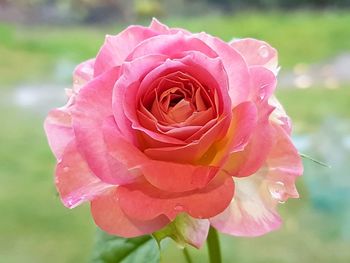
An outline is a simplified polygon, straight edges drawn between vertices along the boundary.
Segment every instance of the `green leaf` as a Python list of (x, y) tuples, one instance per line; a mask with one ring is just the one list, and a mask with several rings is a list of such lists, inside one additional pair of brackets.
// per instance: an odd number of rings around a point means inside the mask
[(160, 263), (160, 251), (158, 246), (156, 242), (152, 236), (148, 235), (135, 238), (123, 238), (109, 235), (102, 231), (98, 229), (98, 236), (92, 258), (91, 263), (132, 263), (136, 262), (141, 263)]

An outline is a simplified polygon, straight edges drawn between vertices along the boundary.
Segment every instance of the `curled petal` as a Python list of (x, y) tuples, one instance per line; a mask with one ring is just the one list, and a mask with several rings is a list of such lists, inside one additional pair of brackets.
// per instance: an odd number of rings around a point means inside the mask
[(249, 70), (251, 78), (251, 83), (252, 87), (251, 92), (251, 98), (258, 104), (269, 99), (273, 93), (275, 89), (277, 84), (277, 80), (275, 75), (269, 70), (264, 67), (260, 66), (253, 66), (249, 68)]
[(139, 149), (121, 137), (113, 118), (109, 118), (103, 125), (103, 130), (106, 142), (110, 155), (127, 166), (129, 170), (136, 174), (140, 173), (154, 186), (162, 190), (172, 192), (181, 192), (204, 188), (213, 178), (215, 176), (218, 169), (214, 167), (204, 166), (198, 166), (187, 164), (182, 164), (152, 160), (148, 159)]
[(119, 68), (114, 68), (103, 74), (86, 84), (76, 97), (76, 101), (72, 110), (74, 132), (76, 139), (77, 147), (87, 162), (94, 174), (107, 183), (114, 184), (121, 184), (132, 181), (134, 178), (126, 166), (122, 163), (109, 155), (104, 139), (101, 127), (105, 119), (112, 115), (112, 91), (115, 82), (119, 75)]
[(213, 49), (220, 58), (227, 73), (229, 84), (229, 93), (233, 108), (242, 102), (246, 101), (247, 98), (250, 93), (250, 89), (247, 83), (249, 83), (250, 79), (247, 65), (244, 60), (240, 53), (239, 53), (233, 48), (225, 42), (219, 39), (204, 33), (194, 35), (199, 39), (200, 39)]
[(210, 219), (212, 225), (221, 232), (233, 235), (242, 236), (259, 236), (278, 228), (281, 224), (281, 220), (276, 210), (277, 204), (285, 201), (289, 198), (297, 198), (298, 194), (295, 187), (295, 179), (302, 174), (302, 165), (301, 160), (288, 135), (281, 127), (274, 125), (274, 129), (276, 141), (267, 159), (265, 164), (258, 172), (251, 176), (243, 178), (235, 179), (236, 190), (235, 195), (229, 207), (222, 213)]
[(91, 203), (91, 212), (93, 216), (95, 223), (102, 229), (106, 232), (110, 234), (116, 235), (128, 238), (149, 234), (158, 230), (162, 228), (170, 222), (165, 216), (160, 216), (151, 220), (136, 220), (129, 217), (124, 213), (120, 206), (119, 202), (116, 188), (113, 188), (105, 194), (98, 197), (94, 199)]
[(225, 137), (217, 143), (213, 145), (209, 151), (205, 155), (201, 162), (207, 163), (208, 162), (215, 166), (221, 166), (226, 161), (227, 157), (234, 153), (242, 151), (246, 146), (257, 124), (257, 110), (255, 105), (251, 102), (244, 102), (235, 107), (232, 112), (232, 119), (227, 133)]
[(218, 56), (216, 52), (204, 42), (198, 38), (194, 37), (190, 35), (187, 35), (182, 32), (177, 32), (176, 34), (166, 35), (159, 35), (148, 39), (144, 41), (134, 49), (132, 53), (127, 57), (126, 61), (131, 61), (137, 58), (145, 56), (151, 54), (156, 54), (165, 55), (171, 58), (177, 58), (182, 52), (189, 51), (197, 51), (201, 52), (209, 57), (214, 58)]
[(292, 130), (292, 122), (290, 118), (287, 114), (284, 108), (275, 96), (274, 95), (270, 97), (268, 102), (269, 102), (270, 105), (275, 108), (271, 115), (270, 116), (270, 121), (279, 125), (289, 134), (291, 134)]
[(244, 58), (246, 62), (249, 66), (263, 66), (270, 70), (276, 74), (277, 74), (278, 70), (278, 55), (276, 49), (272, 47), (267, 43), (263, 41), (249, 38), (244, 38), (246, 39), (241, 39), (233, 40), (230, 44), (233, 48), (237, 50)]
[(75, 69), (73, 75), (73, 91), (76, 93), (78, 93), (82, 86), (93, 78), (94, 69), (95, 59), (90, 59), (88, 60), (83, 62), (78, 65)]
[(126, 58), (133, 50), (138, 44), (145, 40), (154, 36), (158, 35), (158, 33), (151, 29), (145, 27), (137, 26), (131, 26), (115, 36), (107, 35), (104, 43), (96, 57), (94, 68), (94, 75), (95, 77), (105, 72), (114, 67), (119, 66), (124, 62)]
[(74, 138), (74, 133), (72, 127), (71, 115), (67, 107), (64, 107), (56, 109), (50, 111), (44, 123), (44, 127), (48, 140), (51, 149), (55, 156), (57, 160), (61, 159), (64, 151), (69, 142), (71, 142)]
[(78, 151), (75, 142), (71, 141), (65, 149), (64, 153), (60, 162), (57, 164), (55, 180), (57, 189), (60, 195), (62, 202), (69, 208), (73, 208), (81, 204), (82, 202), (91, 200), (111, 187), (111, 185), (104, 183), (92, 173), (87, 164)]
[(175, 34), (180, 31), (181, 32), (185, 34), (192, 34), (186, 30), (185, 30), (181, 28), (170, 28), (167, 26), (163, 24), (155, 18), (153, 18), (151, 23), (149, 27), (151, 29), (155, 31), (160, 34)]
[(247, 144), (242, 151), (238, 151), (230, 153), (226, 159), (224, 163), (221, 168), (233, 176), (240, 177), (248, 176), (256, 172), (264, 163), (273, 144), (273, 135), (271, 127), (268, 121), (268, 114), (264, 115), (266, 116), (260, 118), (251, 135)]

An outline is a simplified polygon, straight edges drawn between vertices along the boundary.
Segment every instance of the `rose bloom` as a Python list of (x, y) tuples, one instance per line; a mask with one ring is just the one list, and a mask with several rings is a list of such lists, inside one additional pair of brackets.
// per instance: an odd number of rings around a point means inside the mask
[(183, 29), (169, 28), (154, 19), (149, 27), (131, 26), (115, 36), (108, 35), (96, 57), (77, 66), (74, 72), (74, 84), (72, 89), (67, 91), (70, 100), (65, 106), (51, 111), (45, 122), (45, 128), (50, 146), (57, 160), (55, 183), (64, 206), (73, 208), (87, 201), (91, 203), (91, 212), (96, 224), (108, 233), (124, 237), (133, 237), (152, 233), (165, 227), (180, 214), (187, 217), (180, 230), (188, 243), (199, 247), (206, 238), (210, 225), (223, 233), (239, 236), (256, 236), (264, 234), (279, 227), (282, 221), (276, 210), (277, 204), (298, 196), (294, 180), (303, 173), (301, 160), (290, 139), (291, 123), (283, 108), (273, 95), (278, 70), (276, 50), (265, 42), (253, 39), (240, 39), (227, 43), (206, 33), (193, 34)]

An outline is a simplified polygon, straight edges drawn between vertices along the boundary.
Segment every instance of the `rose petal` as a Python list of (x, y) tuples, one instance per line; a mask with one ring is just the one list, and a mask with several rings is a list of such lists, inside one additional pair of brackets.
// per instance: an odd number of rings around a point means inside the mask
[(121, 210), (119, 202), (117, 192), (115, 188), (106, 194), (102, 195), (95, 199), (91, 203), (91, 212), (93, 216), (95, 223), (102, 229), (106, 232), (110, 234), (124, 237), (129, 238), (149, 234), (162, 228), (170, 222), (165, 216), (160, 216), (154, 219), (150, 220), (136, 220), (129, 217)]
[(222, 165), (222, 169), (226, 171), (233, 176), (240, 177), (248, 176), (254, 173), (263, 165), (272, 146), (273, 142), (273, 136), (272, 129), (270, 125), (268, 120), (269, 112), (260, 117), (257, 124), (252, 133), (250, 137), (247, 145), (245, 146), (243, 151), (237, 151), (230, 154), (227, 158), (225, 164)]
[(225, 42), (217, 38), (211, 36), (205, 33), (201, 33), (194, 35), (199, 39), (200, 39), (212, 48), (217, 54), (220, 58), (227, 73), (229, 84), (229, 93), (232, 103), (232, 107), (236, 106), (242, 102), (246, 100), (250, 92), (249, 86), (248, 88), (246, 83), (249, 83), (249, 74), (247, 66), (243, 58), (238, 52)]
[(253, 66), (248, 68), (250, 73), (252, 86), (251, 93), (251, 98), (259, 104), (259, 102), (269, 99), (276, 88), (277, 82), (276, 76), (269, 70), (261, 66)]
[(75, 69), (73, 75), (73, 91), (76, 93), (80, 92), (79, 91), (83, 86), (84, 85), (93, 78), (93, 74), (94, 70), (95, 59), (90, 59), (88, 60), (83, 62), (78, 65)]
[(244, 102), (235, 107), (232, 112), (232, 119), (226, 135), (223, 139), (214, 144), (209, 150), (204, 157), (200, 162), (203, 163), (209, 163), (215, 166), (221, 166), (227, 158), (228, 154), (232, 154), (236, 152), (242, 151), (249, 141), (249, 139), (254, 131), (257, 123), (257, 110), (255, 105), (251, 102)]
[(72, 129), (71, 116), (69, 109), (66, 106), (61, 108), (55, 109), (50, 111), (44, 123), (44, 127), (48, 140), (49, 145), (57, 160), (61, 159), (64, 151), (69, 142), (71, 142), (74, 138), (74, 133)]
[(65, 149), (62, 159), (57, 165), (56, 170), (56, 175), (55, 180), (57, 189), (60, 195), (62, 202), (69, 208), (73, 208), (85, 201), (91, 200), (108, 189), (111, 185), (104, 183), (92, 173), (87, 164), (77, 150), (75, 142), (73, 139)]
[(243, 39), (238, 39), (231, 42), (230, 45), (240, 53), (244, 58), (246, 62), (249, 66), (259, 65), (267, 68), (276, 74), (277, 74), (278, 70), (278, 55), (276, 50), (267, 43), (263, 41), (249, 38)]
[(276, 210), (277, 202), (285, 202), (289, 197), (297, 199), (298, 195), (295, 186), (295, 179), (302, 174), (302, 163), (297, 151), (291, 142), (289, 136), (281, 127), (274, 125), (275, 137), (277, 141), (274, 145), (267, 159), (265, 166), (260, 169), (256, 174), (245, 178), (235, 179), (236, 188), (235, 195), (230, 205), (224, 212), (210, 220), (212, 225), (221, 232), (228, 234), (240, 236), (257, 236), (262, 235), (279, 227), (282, 222)]
[(179, 212), (185, 212), (195, 218), (210, 218), (224, 210), (232, 199), (234, 190), (234, 186), (232, 178), (220, 173), (208, 185), (208, 186), (199, 190), (191, 191), (180, 193), (172, 193), (164, 191), (161, 191), (150, 184), (146, 182), (133, 183), (129, 185), (121, 186), (117, 190), (121, 207), (126, 214), (133, 218), (147, 220), (155, 218), (160, 215), (164, 214), (171, 220), (173, 220)]
[(119, 75), (119, 68), (114, 68), (109, 71), (90, 81), (80, 92), (76, 97), (76, 101), (72, 110), (73, 120), (73, 127), (77, 142), (77, 147), (84, 157), (93, 173), (106, 183), (115, 184), (122, 184), (130, 181), (134, 179), (125, 165), (113, 158), (109, 155), (105, 144), (101, 127), (105, 119), (112, 114), (112, 90), (115, 82)]
[(270, 116), (270, 121), (271, 121), (279, 125), (289, 134), (291, 134), (292, 130), (292, 122), (290, 118), (287, 114), (284, 108), (275, 96), (274, 95), (270, 97), (268, 101), (271, 106), (275, 108), (271, 115)]
[(168, 35), (160, 35), (147, 39), (138, 45), (127, 58), (126, 61), (132, 61), (137, 58), (145, 56), (151, 54), (159, 54), (168, 56), (170, 58), (178, 58), (181, 53), (185, 51), (198, 51), (204, 54), (209, 57), (214, 58), (218, 55), (205, 43), (201, 40), (197, 38), (190, 35), (187, 35), (182, 32), (177, 32), (176, 34)]
[(107, 35), (105, 41), (96, 57), (94, 68), (94, 77), (95, 77), (103, 73), (116, 66), (120, 66), (137, 45), (143, 41), (154, 36), (158, 35), (158, 33), (151, 29), (145, 27), (139, 26), (130, 26), (116, 36)]
[(107, 118), (102, 127), (109, 153), (117, 160), (127, 166), (129, 170), (136, 174), (140, 171), (149, 182), (156, 187), (162, 190), (172, 192), (181, 192), (204, 188), (212, 179), (215, 176), (218, 169), (214, 167), (204, 166), (198, 166), (186, 164), (182, 164), (152, 160), (148, 159), (142, 152), (133, 145), (122, 138), (119, 134), (117, 126), (113, 118)]
[(191, 33), (184, 29), (180, 28), (170, 28), (167, 26), (161, 23), (160, 21), (155, 18), (153, 18), (151, 23), (149, 27), (151, 29), (155, 31), (160, 34), (175, 34), (180, 31), (185, 34), (186, 34), (190, 35)]

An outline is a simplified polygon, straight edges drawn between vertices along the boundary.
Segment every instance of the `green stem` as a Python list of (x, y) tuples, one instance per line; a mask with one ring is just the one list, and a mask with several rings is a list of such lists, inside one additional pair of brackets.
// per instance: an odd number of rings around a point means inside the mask
[(207, 241), (208, 250), (209, 258), (209, 262), (212, 263), (221, 263), (222, 261), (220, 248), (219, 237), (217, 232), (214, 228), (210, 227), (210, 228)]
[(193, 262), (188, 251), (186, 247), (183, 249), (183, 253), (187, 263), (192, 263)]

